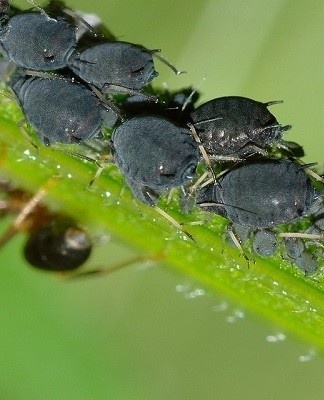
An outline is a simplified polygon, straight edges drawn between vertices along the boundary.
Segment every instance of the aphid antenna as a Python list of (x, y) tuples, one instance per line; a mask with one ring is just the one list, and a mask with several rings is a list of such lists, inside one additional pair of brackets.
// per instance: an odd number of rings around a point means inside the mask
[(183, 104), (181, 108), (181, 113), (186, 109), (188, 105), (191, 101), (193, 97), (198, 90), (198, 88), (194, 89), (193, 89), (190, 94), (187, 98)]
[(214, 117), (210, 118), (198, 121), (193, 124), (198, 125), (206, 123), (213, 122), (217, 120), (223, 119), (223, 117)]
[(198, 145), (198, 147), (206, 164), (209, 169), (214, 180), (215, 184), (217, 184), (216, 176), (211, 164), (210, 158), (207, 153), (201, 140), (200, 139), (198, 134), (193, 124), (189, 123), (188, 122), (188, 126), (194, 139)]
[(97, 170), (95, 174), (88, 184), (87, 187), (89, 189), (91, 188), (94, 183), (101, 175), (104, 170), (104, 166), (99, 164), (99, 163), (96, 162), (97, 166), (98, 166)]
[[(63, 12), (64, 13), (70, 17), (78, 23), (83, 25), (94, 37), (104, 37), (104, 35), (97, 32), (95, 28), (85, 19), (89, 15), (93, 16), (95, 14), (85, 14), (79, 13), (69, 8), (65, 8), (64, 7)], [(101, 22), (99, 18), (98, 17), (98, 26)], [(82, 33), (78, 38), (78, 41), (83, 35)]]
[(277, 147), (287, 152), (289, 156), (296, 159), (304, 156), (304, 152), (302, 146), (294, 142), (290, 141), (283, 140), (279, 140), (276, 144)]
[(262, 132), (266, 131), (267, 130), (271, 130), (275, 128), (281, 129), (280, 130), (281, 132), (279, 133), (282, 133), (291, 129), (292, 127), (292, 125), (286, 125), (282, 126), (281, 124), (275, 124), (273, 125), (272, 125), (264, 127), (260, 127), (259, 131)]
[(150, 53), (160, 61), (170, 68), (176, 75), (184, 74), (188, 72), (185, 71), (181, 71), (179, 70), (173, 65), (164, 57), (159, 54), (161, 51), (161, 49), (152, 49), (154, 50), (149, 50)]
[(206, 77), (203, 77), (202, 81), (201, 81), (197, 87), (198, 88), (193, 89), (182, 106), (181, 111), (181, 113), (186, 109), (188, 105), (191, 101), (193, 97), (198, 91), (203, 84), (205, 83), (206, 79)]
[[(217, 173), (216, 179), (218, 183), (218, 186), (222, 187), (221, 186), (221, 185), (219, 181), (219, 177), (220, 178), (232, 169), (233, 168), (228, 168), (222, 171), (218, 174)], [(212, 183), (213, 182), (215, 181), (211, 178), (210, 179), (202, 183), (203, 184), (199, 187), (201, 188), (205, 187)]]
[(198, 203), (200, 207), (229, 207), (249, 213), (253, 214), (257, 214), (255, 212), (239, 207), (228, 204), (213, 202), (204, 202), (202, 203)]

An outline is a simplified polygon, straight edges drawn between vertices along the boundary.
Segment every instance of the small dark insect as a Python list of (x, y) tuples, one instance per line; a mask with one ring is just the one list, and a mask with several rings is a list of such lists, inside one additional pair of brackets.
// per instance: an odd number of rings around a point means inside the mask
[(68, 271), (76, 269), (85, 263), (91, 254), (92, 244), (88, 234), (71, 220), (67, 218), (54, 217), (48, 224), (41, 226), (36, 230), (32, 231), (24, 247), (24, 254), (27, 261), (36, 268), (53, 271)]
[[(198, 202), (205, 209), (228, 218), (231, 223), (231, 229), (240, 236), (243, 230), (243, 242), (250, 234), (255, 252), (262, 256), (268, 256), (273, 254), (277, 247), (277, 241), (271, 229), (285, 223), (290, 223), (317, 212), (322, 201), (320, 194), (316, 189), (302, 166), (288, 160), (262, 159), (257, 161), (242, 163), (225, 173), (219, 180), (217, 185), (212, 184), (200, 190), (198, 197)], [(304, 251), (295, 256), (289, 255), (291, 259), (301, 266), (305, 265), (305, 272), (312, 269), (308, 261)]]
[(283, 133), (292, 127), (289, 125), (283, 126), (279, 124), (275, 117), (269, 112), (267, 107), (273, 104), (279, 103), (279, 101), (263, 103), (248, 98), (236, 96), (229, 96), (213, 99), (203, 104), (191, 113), (192, 122), (203, 144), (206, 151), (210, 157), (220, 161), (227, 160), (230, 156), (234, 159), (243, 158), (250, 154), (258, 153), (264, 153), (264, 148), (273, 143), (277, 143), (281, 141)]
[(114, 158), (116, 163), (125, 176), (127, 181), (135, 196), (142, 201), (149, 204), (155, 204), (159, 195), (173, 188), (185, 185), (194, 177), (198, 161), (198, 147), (191, 135), (189, 129), (177, 125), (164, 117), (146, 115), (131, 118), (120, 125), (114, 130), (112, 137), (112, 146)]
[(93, 241), (87, 231), (71, 218), (60, 213), (50, 211), (42, 202), (50, 187), (55, 184), (55, 179), (51, 179), (32, 196), (14, 187), (7, 180), (0, 178), (0, 218), (9, 214), (15, 215), (15, 219), (0, 237), (0, 249), (9, 242), (18, 232), (27, 232), (27, 238), (23, 250), (25, 258), (32, 267), (52, 272), (64, 273), (64, 279), (70, 279), (92, 275), (108, 274), (135, 263), (161, 261), (164, 257), (164, 253), (150, 256), (133, 255), (134, 256), (114, 265), (83, 270), (79, 270), (90, 257), (93, 247)]
[(158, 74), (155, 70), (152, 56), (152, 52), (139, 45), (125, 42), (115, 41), (117, 42), (109, 42), (96, 45), (85, 50), (70, 64), (70, 67), (76, 75), (86, 82), (95, 86), (104, 92), (126, 92), (140, 90), (155, 78)]
[(4, 55), (18, 66), (24, 68), (44, 71), (60, 69), (66, 66), (76, 55), (75, 49), (76, 43), (76, 28), (62, 18), (53, 18), (42, 12), (23, 12), (9, 17), (9, 8), (8, 1), (2, 0), (0, 4), (0, 50)]
[(28, 232), (28, 238), (24, 248), (24, 254), (27, 261), (33, 266), (40, 269), (51, 271), (71, 271), (76, 269), (85, 263), (91, 254), (92, 244), (88, 233), (70, 218), (60, 214), (50, 212), (41, 202), (42, 199), (46, 193), (46, 188), (40, 189), (35, 196), (30, 196), (25, 192), (12, 187), (5, 180), (1, 180), (1, 191), (0, 210), (2, 216), (10, 213), (17, 214), (14, 221), (0, 238), (0, 247), (4, 246), (13, 236), (19, 232)]
[(27, 77), (18, 75), (11, 80), (10, 85), (18, 98), (27, 120), (34, 126), (40, 138), (47, 145), (52, 142), (71, 143), (79, 143), (86, 140), (100, 137), (102, 123), (111, 126), (116, 122), (117, 117), (109, 108), (104, 108), (102, 104), (92, 91), (85, 86), (68, 79), (53, 77), (54, 78)]

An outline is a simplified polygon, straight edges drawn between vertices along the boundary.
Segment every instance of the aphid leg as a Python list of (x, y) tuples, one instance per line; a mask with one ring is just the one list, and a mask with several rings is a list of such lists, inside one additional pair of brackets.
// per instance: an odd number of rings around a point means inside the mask
[(167, 66), (177, 75), (183, 74), (187, 72), (185, 71), (181, 71), (179, 70), (174, 66), (165, 58), (159, 54), (161, 50), (159, 49), (152, 49), (154, 50), (149, 50), (150, 53), (159, 60)]
[(43, 186), (37, 191), (35, 195), (28, 200), (22, 208), (17, 216), (13, 222), (3, 234), (0, 238), (0, 248), (4, 246), (12, 237), (20, 231), (25, 229), (24, 224), (30, 215), (39, 207), (41, 202), (45, 196), (48, 192), (49, 188), (55, 184), (56, 179), (52, 178)]
[(95, 174), (87, 186), (88, 189), (91, 188), (94, 183), (101, 175), (104, 170), (104, 166), (96, 163), (98, 166), (98, 168)]
[(122, 122), (125, 120), (124, 116), (120, 109), (111, 101), (104, 96), (102, 94), (100, 90), (98, 89), (93, 85), (89, 85), (91, 88), (93, 92), (98, 98), (101, 102), (103, 106), (107, 106), (109, 108), (108, 109), (112, 110), (121, 121)]
[(154, 209), (164, 218), (172, 225), (177, 229), (182, 232), (191, 240), (195, 243), (196, 243), (195, 239), (194, 238), (190, 233), (183, 229), (183, 226), (172, 217), (166, 212), (159, 207), (158, 206), (154, 206)]
[(194, 126), (190, 123), (188, 123), (188, 126), (194, 139), (198, 145), (199, 149), (206, 164), (210, 171), (216, 185), (216, 176), (212, 167), (211, 163), (210, 158), (207, 153), (202, 142), (201, 141)]
[(60, 277), (64, 280), (71, 280), (79, 278), (86, 278), (92, 276), (97, 277), (95, 276), (106, 275), (115, 272), (136, 263), (158, 262), (162, 261), (165, 257), (164, 253), (159, 253), (154, 255), (149, 256), (137, 255), (132, 258), (116, 264), (110, 267), (99, 267), (91, 269), (87, 271), (79, 271), (73, 272), (59, 273)]
[(229, 237), (232, 241), (235, 246), (240, 252), (245, 260), (246, 260), (248, 264), (248, 268), (250, 265), (250, 261), (248, 257), (246, 255), (237, 236), (233, 230), (233, 226), (229, 226), (227, 230)]
[[(203, 84), (201, 83), (197, 88), (192, 90), (190, 94), (182, 105), (180, 114), (185, 111), (185, 110), (191, 102), (193, 97), (198, 91), (199, 87)], [(203, 82), (205, 79), (206, 78), (203, 78)]]
[(142, 96), (146, 99), (153, 102), (157, 103), (159, 100), (157, 96), (154, 96), (144, 92), (142, 92), (139, 90), (128, 88), (120, 85), (112, 84), (105, 84), (103, 87), (102, 91), (105, 93), (122, 93), (130, 95)]
[(18, 124), (20, 130), (25, 138), (36, 150), (37, 151), (39, 150), (39, 146), (35, 143), (34, 144), (33, 138), (32, 138), (30, 133), (27, 131), (26, 126), (30, 126), (27, 120), (21, 120)]
[(316, 180), (320, 182), (324, 183), (324, 178), (322, 177), (310, 168), (306, 168), (306, 170), (307, 174)]
[[(180, 204), (181, 211), (186, 214), (188, 214), (196, 205), (196, 193), (198, 189), (199, 188), (200, 188), (204, 181), (209, 175), (209, 174), (206, 170), (194, 183), (190, 185), (185, 187), (183, 186), (181, 187), (180, 198), (179, 200)], [(210, 183), (215, 181), (212, 178), (208, 181), (210, 182)]]

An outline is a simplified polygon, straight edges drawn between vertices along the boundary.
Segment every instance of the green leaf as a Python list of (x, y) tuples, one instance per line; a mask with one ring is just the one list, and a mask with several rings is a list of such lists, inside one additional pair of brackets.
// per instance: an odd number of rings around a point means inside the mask
[[(85, 160), (70, 150), (69, 146), (57, 145), (51, 147), (41, 146), (35, 148), (27, 134), (17, 122), (23, 117), (13, 101), (9, 99), (7, 91), (3, 90), (1, 103), (0, 158), (0, 173), (28, 192), (35, 193), (42, 187), (46, 189), (45, 203), (51, 208), (73, 217), (94, 233), (113, 235), (114, 238), (143, 256), (164, 264), (175, 271), (192, 278), (212, 291), (223, 294), (247, 308), (278, 324), (287, 330), (317, 346), (324, 349), (324, 304), (323, 281), (306, 278), (292, 266), (282, 263), (280, 258), (266, 259), (259, 259), (249, 264), (238, 251), (225, 244), (223, 238), (225, 222), (221, 217), (207, 218), (203, 212), (195, 210), (186, 217), (180, 212), (175, 202), (164, 206), (168, 213), (179, 222), (183, 224), (193, 237), (194, 241), (176, 228), (153, 208), (142, 204), (135, 200), (125, 185), (121, 174), (114, 165), (108, 164), (101, 175), (96, 179), (90, 188), (89, 183), (94, 176), (98, 167), (95, 163)], [(202, 221), (201, 225), (190, 226), (191, 221)]]

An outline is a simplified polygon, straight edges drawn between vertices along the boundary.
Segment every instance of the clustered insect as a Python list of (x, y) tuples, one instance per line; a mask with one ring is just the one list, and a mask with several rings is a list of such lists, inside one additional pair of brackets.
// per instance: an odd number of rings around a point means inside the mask
[[(101, 139), (103, 126), (111, 130), (110, 146), (114, 162), (123, 174), (136, 199), (155, 207), (160, 197), (174, 188), (181, 188), (185, 195), (190, 191), (197, 174), (198, 163), (204, 162), (211, 179), (198, 186), (196, 204), (204, 210), (223, 216), (229, 221), (229, 236), (239, 248), (250, 240), (254, 252), (263, 257), (272, 256), (281, 245), (284, 249), (281, 254), (306, 273), (314, 272), (318, 267), (318, 259), (322, 257), (322, 249), (310, 252), (309, 245), (321, 241), (324, 225), (323, 188), (318, 188), (300, 159), (303, 154), (301, 145), (283, 140), (283, 135), (292, 126), (280, 124), (268, 108), (282, 101), (259, 102), (245, 97), (233, 96), (215, 98), (195, 108), (198, 95), (195, 91), (180, 91), (163, 100), (152, 95), (150, 84), (157, 75), (153, 60), (154, 56), (161, 59), (156, 50), (149, 50), (140, 45), (115, 40), (111, 37), (99, 40), (95, 32), (77, 13), (61, 7), (58, 15), (49, 14), (55, 0), (47, 8), (29, 12), (10, 11), (8, 0), (0, 0), (0, 48), (5, 60), (15, 66), (9, 82), (28, 120), (46, 145), (56, 142), (69, 143), (83, 143), (90, 139)], [(38, 245), (42, 247), (50, 231), (46, 229), (32, 235), (25, 253), (28, 260), (35, 265), (34, 255)], [(305, 218), (310, 218), (310, 226), (305, 231), (288, 234), (279, 233), (278, 227), (292, 224)], [(88, 27), (93, 38), (84, 45), (78, 34), (81, 25)], [(64, 269), (70, 269), (64, 262), (53, 260)], [(122, 101), (116, 99), (116, 93), (124, 96)], [(164, 60), (176, 73), (180, 72)]]

